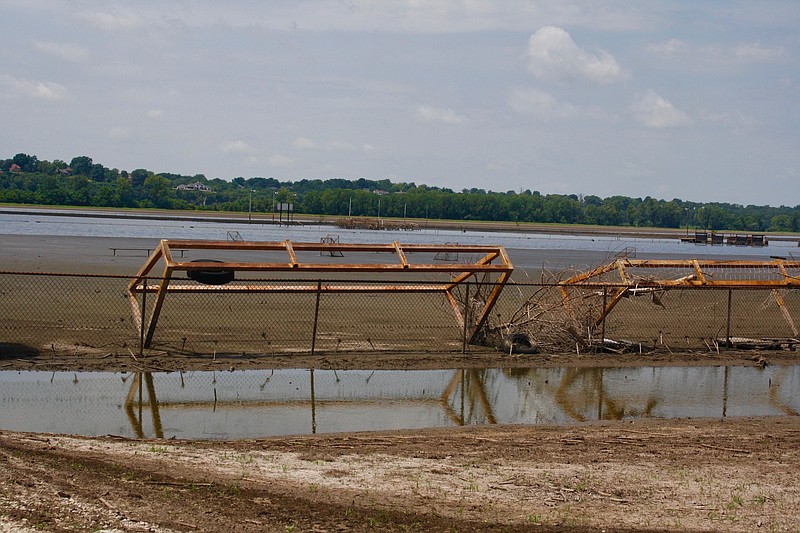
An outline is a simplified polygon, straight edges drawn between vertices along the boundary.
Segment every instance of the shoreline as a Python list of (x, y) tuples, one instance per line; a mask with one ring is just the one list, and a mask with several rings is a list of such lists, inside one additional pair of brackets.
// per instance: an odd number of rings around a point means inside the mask
[[(206, 211), (186, 211), (151, 209), (125, 209), (60, 206), (16, 206), (5, 204), (0, 206), (0, 214), (33, 215), (45, 214), (49, 216), (120, 219), (164, 220), (196, 222), (240, 223), (247, 222), (254, 225), (335, 225), (336, 221), (347, 217), (337, 216), (302, 214), (293, 214), (293, 224), (283, 224), (273, 219), (272, 214), (258, 213)], [(413, 221), (421, 229), (438, 229), (458, 231), (521, 233), (558, 235), (603, 236), (639, 238), (680, 239), (692, 235), (695, 229), (683, 228), (644, 228), (621, 226), (569, 225), (528, 222), (484, 221), (468, 221), (383, 217), (382, 220), (397, 222)], [(800, 235), (791, 235), (767, 232), (755, 232), (770, 240), (800, 243)], [(738, 232), (731, 230), (721, 230), (717, 233), (732, 234), (750, 234), (754, 232)], [(353, 217), (366, 220), (376, 217)]]

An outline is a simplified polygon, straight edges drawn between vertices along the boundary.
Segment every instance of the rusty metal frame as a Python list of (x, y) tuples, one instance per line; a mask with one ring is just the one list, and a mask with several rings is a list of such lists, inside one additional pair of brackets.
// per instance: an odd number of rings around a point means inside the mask
[[(453, 292), (472, 276), (483, 273), (498, 275), (493, 288), (479, 313), (468, 319), (471, 330), (470, 342), (474, 342), (513, 271), (513, 265), (503, 246), (403, 244), (396, 241), (390, 244), (319, 243), (282, 241), (258, 242), (243, 242), (196, 240), (164, 240), (160, 242), (129, 284), (128, 293), (135, 321), (144, 333), (143, 347), (150, 347), (167, 293), (217, 293), (322, 292), (326, 293), (393, 292), (443, 293), (453, 309), (458, 326), (464, 327), (466, 313)], [(227, 270), (272, 273), (284, 272), (329, 274), (334, 273), (371, 273), (405, 275), (412, 273), (437, 273), (450, 275), (450, 280), (439, 283), (388, 283), (365, 287), (362, 280), (305, 284), (297, 284), (298, 280), (288, 280), (282, 284), (245, 283), (214, 286), (182, 281), (176, 284), (173, 277), (176, 272), (202, 271), (205, 270)], [(235, 252), (284, 251), (287, 255), (287, 262), (220, 262), (175, 260), (171, 249), (194, 250), (221, 250)], [(398, 259), (394, 263), (359, 264), (337, 263), (306, 263), (298, 260), (297, 252), (364, 252), (391, 253)], [(408, 253), (437, 253), (482, 254), (478, 261), (441, 264), (415, 264), (408, 259)], [(149, 320), (145, 320), (136, 295), (155, 292), (156, 297)], [(163, 262), (163, 270), (157, 285), (146, 283), (159, 262)]]
[[(625, 258), (620, 258), (612, 262), (600, 266), (590, 271), (577, 274), (559, 283), (563, 299), (568, 309), (572, 309), (568, 287), (616, 288), (617, 289), (606, 303), (600, 315), (595, 321), (594, 326), (599, 326), (622, 298), (630, 294), (633, 290), (642, 289), (664, 290), (676, 288), (720, 287), (732, 289), (772, 289), (772, 293), (794, 335), (797, 335), (797, 329), (778, 289), (800, 287), (800, 277), (790, 275), (787, 269), (800, 269), (800, 261), (789, 261), (782, 259), (775, 259), (771, 261), (759, 261), (743, 260), (729, 261), (692, 259), (688, 260), (640, 260)], [(706, 272), (711, 268), (736, 270), (751, 269), (774, 270), (777, 274), (776, 279), (755, 280), (751, 279), (732, 279), (716, 280)], [(628, 268), (656, 269), (685, 269), (693, 273), (676, 279), (667, 279), (655, 277), (644, 278), (631, 276)], [(620, 279), (617, 283), (595, 279), (605, 274), (616, 270)]]

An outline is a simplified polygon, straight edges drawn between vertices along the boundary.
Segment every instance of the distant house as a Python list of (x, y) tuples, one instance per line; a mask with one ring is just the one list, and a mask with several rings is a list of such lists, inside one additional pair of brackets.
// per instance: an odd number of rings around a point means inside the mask
[(177, 186), (175, 190), (184, 190), (205, 191), (211, 191), (210, 187), (199, 182), (196, 182), (191, 184), (182, 184)]
[(57, 169), (57, 171), (56, 172), (61, 175), (65, 175), (67, 176), (71, 175), (73, 171), (72, 170), (71, 168), (67, 167), (68, 168), (61, 169)]
[(22, 172), (22, 170), (20, 166), (17, 164), (15, 163), (11, 165), (9, 169), (10, 172)]
[(375, 188), (372, 192), (377, 195), (383, 195), (381, 196), (389, 195), (389, 192), (384, 190), (376, 189)]

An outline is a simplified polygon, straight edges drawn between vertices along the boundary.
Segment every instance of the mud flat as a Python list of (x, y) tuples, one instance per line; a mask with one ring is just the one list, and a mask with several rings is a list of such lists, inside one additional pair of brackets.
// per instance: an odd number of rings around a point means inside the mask
[(488, 426), (429, 431), (342, 434), (311, 437), (289, 437), (230, 442), (138, 441), (109, 437), (91, 439), (49, 435), (0, 432), (0, 531), (14, 531), (402, 531), (796, 531), (800, 522), (800, 490), (795, 479), (800, 467), (800, 417), (777, 417), (761, 419), (691, 420), (650, 420), (555, 427), (527, 426)]

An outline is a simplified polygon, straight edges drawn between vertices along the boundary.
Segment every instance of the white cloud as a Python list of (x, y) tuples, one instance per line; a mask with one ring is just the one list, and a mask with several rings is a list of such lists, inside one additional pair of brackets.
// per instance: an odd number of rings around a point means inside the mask
[(234, 141), (229, 141), (224, 143), (221, 147), (222, 152), (228, 154), (242, 154), (251, 153), (255, 152), (255, 149), (247, 143), (241, 140)]
[(561, 0), (505, 0), (501, 2), (486, 0), (406, 0), (391, 2), (371, 0), (321, 0), (256, 2), (248, 1), (222, 3), (205, 0), (194, 0), (190, 3), (172, 2), (137, 2), (135, 18), (118, 7), (82, 12), (82, 18), (104, 28), (122, 28), (137, 25), (178, 25), (191, 28), (264, 28), (274, 30), (342, 31), (443, 34), (459, 32), (522, 31), (548, 23), (553, 24), (595, 28), (613, 31), (637, 29), (650, 26), (651, 13), (631, 5), (617, 7), (607, 2), (565, 2)]
[(454, 125), (466, 124), (469, 120), (466, 116), (460, 115), (451, 109), (449, 108), (436, 108), (425, 106), (419, 106), (414, 109), (416, 119), (422, 122), (439, 122)]
[(293, 142), (293, 146), (298, 149), (312, 149), (316, 147), (316, 144), (311, 140), (307, 138), (303, 137), (297, 137)]
[(616, 82), (624, 79), (628, 76), (610, 53), (599, 49), (593, 54), (579, 47), (573, 40), (568, 32), (558, 27), (546, 26), (536, 31), (530, 38), (526, 54), (529, 62), (528, 67), (538, 78), (546, 80), (567, 81), (583, 79), (602, 84)]
[(81, 11), (75, 15), (78, 19), (103, 30), (110, 31), (115, 31), (129, 29), (138, 27), (142, 25), (141, 17), (137, 14), (120, 12), (116, 13), (112, 13), (108, 11)]
[(124, 140), (130, 138), (130, 133), (128, 129), (123, 127), (115, 127), (110, 130), (109, 134), (109, 138), (116, 140)]
[(558, 102), (550, 93), (530, 88), (518, 88), (514, 90), (509, 98), (509, 105), (516, 111), (523, 114), (535, 115), (548, 118), (574, 118), (579, 116), (580, 112), (579, 108), (571, 104)]
[(689, 45), (683, 41), (676, 39), (671, 39), (666, 41), (658, 43), (651, 43), (645, 46), (645, 51), (655, 54), (670, 56), (689, 53)]
[(80, 62), (85, 60), (89, 54), (87, 49), (78, 45), (67, 43), (59, 43), (33, 40), (34, 46), (41, 52), (58, 57), (65, 60), (73, 62)]
[(631, 106), (631, 110), (638, 121), (648, 127), (653, 128), (662, 128), (686, 126), (691, 124), (691, 119), (686, 113), (674, 107), (672, 103), (651, 90), (641, 97)]
[(160, 120), (164, 115), (163, 111), (159, 109), (152, 109), (147, 112), (147, 117), (154, 120)]
[(275, 154), (269, 158), (269, 163), (274, 166), (283, 167), (290, 167), (294, 165), (295, 160), (287, 156), (279, 154)]
[(17, 78), (9, 75), (5, 75), (1, 77), (3, 83), (9, 87), (15, 92), (22, 95), (44, 100), (55, 101), (62, 101), (70, 99), (70, 94), (67, 88), (60, 84), (53, 82), (39, 82)]
[(362, 148), (363, 152), (368, 153), (374, 152), (375, 150), (374, 146), (373, 146), (369, 144), (364, 144)]
[(743, 61), (766, 62), (771, 62), (783, 59), (786, 53), (785, 49), (781, 47), (768, 47), (764, 46), (759, 43), (742, 43), (733, 47), (732, 52), (733, 57)]
[(706, 65), (711, 64), (770, 63), (781, 61), (786, 58), (786, 50), (779, 46), (765, 46), (758, 42), (746, 43), (739, 43), (728, 45), (706, 45), (700, 46), (677, 39), (672, 39), (659, 43), (652, 43), (645, 46), (645, 51), (650, 53), (683, 61), (688, 60)]

